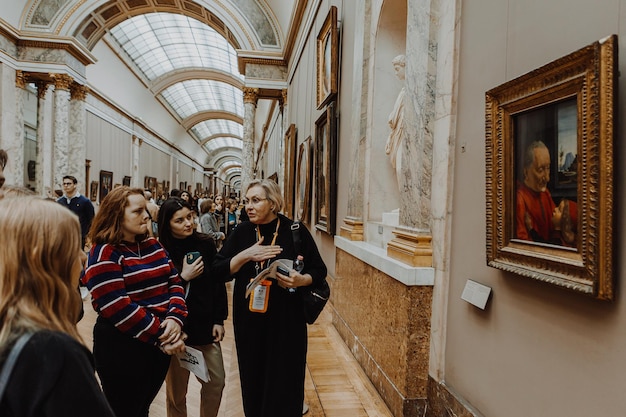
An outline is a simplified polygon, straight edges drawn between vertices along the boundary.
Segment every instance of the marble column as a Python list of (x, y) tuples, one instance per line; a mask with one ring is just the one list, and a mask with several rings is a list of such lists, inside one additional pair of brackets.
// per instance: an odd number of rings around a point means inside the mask
[(356, 21), (361, 23), (355, 25), (355, 43), (353, 62), (362, 64), (354, 66), (352, 77), (352, 89), (355, 93), (352, 97), (352, 123), (353, 127), (351, 141), (350, 174), (349, 179), (347, 216), (343, 219), (344, 225), (340, 227), (340, 236), (356, 241), (364, 240), (363, 224), (364, 198), (364, 192), (366, 141), (368, 117), (368, 88), (370, 73), (371, 42), (372, 36), (370, 32), (372, 17), (372, 0), (365, 0), (354, 4), (355, 9)]
[(24, 179), (25, 155), (24, 151), (25, 143), (24, 114), (24, 107), (26, 84), (25, 74), (19, 70), (16, 72), (15, 87), (15, 98), (14, 102), (15, 114), (15, 130), (12, 140), (10, 137), (11, 144), (7, 150), (13, 163), (12, 171), (13, 177), (13, 184), (21, 186), (25, 184)]
[(387, 255), (416, 267), (432, 267), (432, 233), (431, 228), (432, 218), (431, 203), (432, 177), (433, 135), (435, 116), (435, 97), (438, 11), (439, 0), (423, 2), (408, 2), (407, 7), (406, 62), (405, 71), (405, 111), (404, 126), (405, 134), (402, 144), (400, 182), (401, 189), (400, 196), (399, 227), (392, 232), (395, 236), (387, 245)]
[[(281, 90), (281, 97), (280, 101), (282, 118), (282, 139), (283, 143), (282, 152), (283, 156), (280, 160), (280, 172), (278, 178), (279, 183), (278, 184), (280, 188), (283, 192), (283, 196), (287, 196), (287, 192), (286, 187), (288, 185), (286, 181), (287, 179), (287, 168), (289, 165), (289, 163), (284, 156), (286, 156), (286, 150), (288, 145), (286, 141), (286, 135), (289, 129), (288, 116), (288, 93), (286, 89)], [(285, 201), (286, 206), (288, 201)]]
[(244, 99), (243, 141), (242, 156), (242, 177), (241, 190), (243, 196), (248, 185), (254, 177), (254, 135), (256, 108), (258, 98), (259, 88), (254, 88), (246, 87), (243, 89)]
[(86, 182), (86, 111), (85, 100), (89, 90), (86, 86), (75, 83), (70, 86), (70, 92), (69, 135), (68, 145), (69, 147), (69, 160), (70, 172), (77, 178), (79, 192), (84, 195), (89, 195), (88, 186)]
[(50, 84), (43, 81), (36, 82), (37, 92), (37, 152), (36, 175), (36, 191), (43, 197), (57, 197), (53, 194), (54, 186), (52, 160), (53, 149), (52, 148), (53, 143), (51, 132), (48, 128), (49, 124), (47, 122), (51, 120), (52, 114), (52, 105), (46, 101), (46, 96)]
[(48, 83), (44, 81), (37, 81), (36, 85), (37, 87), (37, 164), (35, 170), (35, 187), (38, 193), (43, 197), (54, 197), (48, 193), (52, 191), (51, 187), (52, 157), (52, 141), (46, 139), (49, 135), (45, 128), (46, 94), (48, 91)]
[(8, 152), (8, 159), (6, 167), (4, 169), (4, 174), (6, 178), (6, 184), (15, 184), (13, 171), (15, 163), (13, 159), (12, 150), (14, 134), (15, 129), (14, 125), (16, 117), (15, 114), (15, 89), (16, 71), (9, 66), (0, 62), (0, 109), (2, 110), (0, 113), (0, 148)]
[(63, 74), (51, 74), (55, 84), (54, 97), (55, 106), (54, 111), (54, 131), (53, 154), (53, 176), (55, 189), (61, 189), (62, 179), (64, 175), (75, 175), (71, 170), (69, 155), (70, 150), (69, 141), (69, 122), (70, 100), (70, 86), (73, 80), (70, 76)]
[(435, 26), (436, 13), (433, 14), (432, 6), (437, 1), (429, 2), (408, 2), (407, 9), (406, 80), (406, 100), (405, 115), (407, 136), (403, 142), (404, 150), (402, 157), (402, 176), (403, 188), (401, 192), (400, 224), (416, 229), (421, 233), (430, 234), (432, 166), (433, 130), (435, 107), (436, 55), (437, 48), (436, 39), (431, 39), (431, 30)]
[(131, 186), (136, 187), (140, 187), (139, 171), (140, 159), (141, 146), (143, 142), (143, 140), (134, 135), (132, 137), (132, 153), (131, 157), (132, 163), (132, 168), (131, 173), (132, 177), (131, 182)]

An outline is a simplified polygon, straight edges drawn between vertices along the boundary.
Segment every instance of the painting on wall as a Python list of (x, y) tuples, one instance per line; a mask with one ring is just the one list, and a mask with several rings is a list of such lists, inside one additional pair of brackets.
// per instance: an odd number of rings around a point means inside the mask
[(616, 109), (617, 69), (617, 39), (612, 35), (490, 90), (486, 94), (487, 265), (552, 284), (605, 300), (613, 300), (613, 165), (614, 117)]
[(295, 181), (294, 181), (296, 165), (296, 158), (297, 130), (295, 124), (291, 124), (285, 133), (284, 148), (284, 159), (285, 163), (284, 170), (284, 187), (285, 211), (290, 216), (295, 217), (294, 202), (294, 195)]
[(111, 171), (107, 171), (101, 170), (99, 177), (100, 182), (99, 195), (99, 204), (106, 196), (112, 189), (113, 181), (112, 183), (113, 174)]
[(309, 224), (310, 210), (309, 211), (311, 188), (311, 169), (310, 156), (312, 139), (310, 135), (304, 142), (300, 144), (298, 151), (298, 155), (296, 172), (296, 176), (294, 218), (308, 225)]
[(95, 202), (97, 200), (98, 194), (98, 181), (92, 181), (90, 184), (90, 200)]
[(336, 159), (337, 145), (336, 134), (337, 136), (335, 113), (335, 103), (331, 102), (324, 113), (320, 116), (316, 122), (315, 155), (315, 227), (320, 230), (334, 236), (334, 218), (336, 207)]
[(338, 39), (337, 6), (332, 6), (329, 11), (321, 29), (317, 37), (317, 108), (320, 109), (334, 98), (338, 91), (338, 69), (339, 65), (338, 60), (339, 56), (338, 51), (338, 47), (339, 43)]
[(130, 186), (131, 182), (131, 177), (129, 176), (124, 176), (123, 179), (122, 184), (125, 186)]

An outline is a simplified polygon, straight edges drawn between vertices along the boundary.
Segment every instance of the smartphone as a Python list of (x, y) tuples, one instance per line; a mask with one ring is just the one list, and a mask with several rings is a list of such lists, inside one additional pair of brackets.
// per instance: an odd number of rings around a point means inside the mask
[(277, 268), (277, 272), (283, 275), (288, 276), (289, 276), (289, 270), (281, 265), (278, 265)]
[(201, 255), (200, 252), (196, 251), (192, 251), (194, 252), (190, 252), (185, 255), (185, 259), (187, 264), (191, 264), (195, 262)]

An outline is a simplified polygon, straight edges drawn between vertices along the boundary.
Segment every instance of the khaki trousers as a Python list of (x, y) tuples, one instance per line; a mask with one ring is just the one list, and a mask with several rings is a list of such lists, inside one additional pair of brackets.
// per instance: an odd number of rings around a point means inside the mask
[[(192, 346), (202, 352), (208, 368), (210, 379), (207, 383), (197, 378), (196, 378), (201, 385), (200, 396), (201, 400), (200, 407), (200, 417), (217, 417), (225, 384), (225, 373), (221, 348), (219, 343), (199, 346)], [(168, 373), (166, 377), (166, 408), (168, 417), (187, 417), (187, 412), (186, 397), (188, 386), (190, 372), (186, 369), (179, 366), (178, 359), (174, 356), (172, 356)]]

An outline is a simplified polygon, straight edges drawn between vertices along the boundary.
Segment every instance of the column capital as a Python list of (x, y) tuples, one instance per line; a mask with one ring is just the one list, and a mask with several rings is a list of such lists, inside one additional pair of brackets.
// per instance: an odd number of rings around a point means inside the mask
[(259, 90), (258, 88), (246, 87), (244, 87), (243, 90), (244, 99), (244, 103), (250, 103), (256, 105), (258, 100)]
[(288, 104), (288, 90), (286, 89), (282, 89), (281, 92), (281, 97), (282, 103), (280, 103), (284, 106)]
[(41, 81), (36, 81), (35, 84), (37, 88), (37, 95), (38, 99), (44, 99), (50, 83), (45, 81), (39, 80)]
[(55, 88), (55, 89), (60, 90), (65, 90), (69, 91), (71, 85), (73, 81), (72, 77), (66, 74), (62, 74), (52, 73), (50, 75), (54, 82)]
[(89, 88), (87, 86), (78, 84), (73, 82), (70, 86), (70, 96), (72, 100), (78, 100), (83, 101), (87, 98), (86, 97), (89, 92)]
[(23, 71), (19, 70), (17, 70), (16, 73), (16, 87), (24, 89), (26, 86), (26, 77)]

